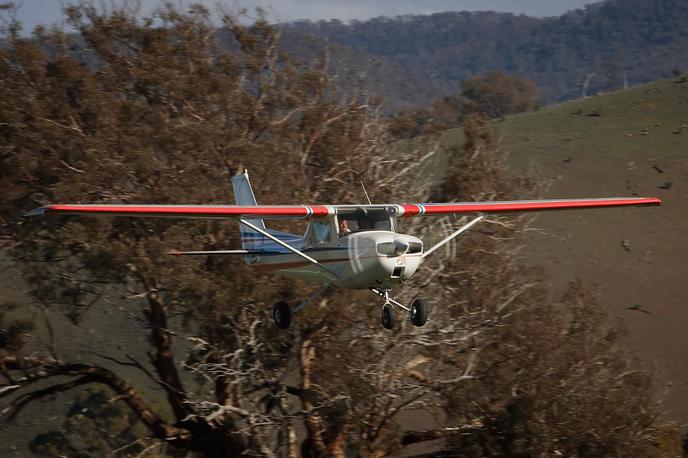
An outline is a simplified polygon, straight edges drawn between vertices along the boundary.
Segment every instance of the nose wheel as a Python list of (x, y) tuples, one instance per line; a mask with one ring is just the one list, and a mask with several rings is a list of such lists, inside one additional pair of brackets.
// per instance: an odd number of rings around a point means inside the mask
[(415, 298), (409, 308), (391, 298), (388, 289), (382, 289), (370, 288), (374, 293), (384, 298), (384, 302), (381, 313), (381, 321), (384, 328), (389, 329), (393, 329), (396, 322), (395, 306), (400, 308), (408, 312), (413, 325), (418, 327), (422, 326), (426, 323), (428, 315), (428, 308), (426, 302), (420, 298)]

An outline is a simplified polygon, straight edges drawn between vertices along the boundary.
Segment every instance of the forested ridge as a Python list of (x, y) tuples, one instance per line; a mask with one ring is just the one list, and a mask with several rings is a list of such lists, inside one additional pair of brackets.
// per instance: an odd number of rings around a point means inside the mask
[[(538, 18), (508, 13), (486, 12), (450, 12), (421, 16), (380, 17), (369, 20), (346, 23), (336, 20), (314, 22), (302, 21), (286, 24), (286, 33), (314, 35), (382, 59), (369, 66), (385, 66), (388, 61), (401, 66), (424, 91), (432, 91), (440, 95), (453, 95), (462, 80), (494, 70), (521, 75), (535, 81), (542, 90), (544, 103), (551, 103), (581, 96), (584, 82), (589, 79), (588, 94), (607, 91), (671, 76), (674, 70), (686, 70), (688, 50), (688, 0), (609, 0), (569, 12), (559, 17)], [(415, 93), (407, 87), (386, 88), (404, 101), (415, 102), (410, 96)]]

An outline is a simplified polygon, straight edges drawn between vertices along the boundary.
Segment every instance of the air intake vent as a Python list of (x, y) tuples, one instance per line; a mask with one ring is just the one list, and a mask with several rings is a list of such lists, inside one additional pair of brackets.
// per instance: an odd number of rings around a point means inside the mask
[(402, 274), (403, 276), (404, 267), (395, 267), (391, 276), (393, 278), (401, 278)]

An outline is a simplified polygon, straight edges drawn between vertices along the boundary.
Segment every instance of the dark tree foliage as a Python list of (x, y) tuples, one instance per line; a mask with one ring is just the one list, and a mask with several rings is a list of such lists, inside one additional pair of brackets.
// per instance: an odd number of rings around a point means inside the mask
[(539, 97), (539, 91), (533, 82), (522, 77), (506, 75), (499, 72), (493, 71), (482, 77), (475, 77), (462, 82), (462, 94), (466, 101), (467, 111), (477, 113), (482, 113), (491, 118), (497, 118), (538, 108), (537, 101)]
[(390, 116), (388, 121), (390, 134), (395, 138), (408, 139), (423, 135), (427, 135), (451, 128), (456, 127), (460, 125), (467, 108), (465, 104), (464, 99), (461, 95), (453, 95), (455, 96), (445, 97), (432, 103), (429, 108), (418, 108), (411, 110), (402, 110)]
[[(224, 203), (230, 201), (230, 177), (249, 167), (262, 203), (361, 201), (358, 183), (364, 180), (374, 201), (507, 199), (530, 188), (504, 175), (486, 119), (476, 114), (465, 120), (466, 147), (447, 151), (446, 173), (424, 181), (434, 151), (394, 150), (375, 101), (350, 97), (331, 88), (327, 57), (305, 63), (288, 58), (279, 48), (279, 31), (260, 18), (251, 23), (223, 13), (224, 33), (217, 34), (208, 10), (196, 5), (186, 13), (168, 5), (142, 23), (127, 9), (104, 13), (90, 5), (68, 7), (68, 21), (78, 32), (78, 41), (56, 30), (36, 30), (32, 40), (21, 38), (10, 25), (7, 46), (0, 48), (0, 215), (3, 231), (37, 305), (76, 321), (100, 300), (127, 301), (134, 317), (145, 323), (149, 339), (149, 361), (140, 361), (113, 348), (95, 348), (91, 361), (73, 360), (48, 340), (41, 347), (22, 340), (32, 324), (18, 322), (3, 310), (0, 325), (7, 331), (0, 347), (0, 396), (2, 421), (14, 421), (28, 404), (87, 386), (103, 388), (76, 400), (99, 412), (48, 436), (39, 436), (29, 445), (37, 453), (96, 454), (121, 445), (102, 429), (118, 429), (140, 442), (118, 453), (132, 456), (156, 444), (171, 453), (197, 452), (204, 456), (385, 456), (411, 444), (444, 437), (451, 453), (473, 456), (661, 455), (655, 440), (656, 415), (647, 379), (618, 351), (618, 332), (605, 326), (592, 297), (577, 284), (555, 304), (548, 299), (542, 276), (516, 264), (511, 249), (524, 220), (495, 217), (453, 247), (461, 256), (437, 258), (396, 294), (404, 302), (420, 292), (434, 300), (431, 322), (419, 329), (405, 321), (391, 333), (378, 326), (379, 309), (368, 292), (329, 295), (303, 311), (292, 329), (278, 333), (267, 312), (274, 299), (303, 297), (305, 285), (258, 275), (234, 258), (169, 258), (168, 249), (219, 249), (238, 246), (237, 223), (64, 217), (17, 222), (18, 213), (49, 202)], [(435, 430), (408, 430), (408, 420), (419, 411), (446, 417), (446, 427)], [(159, 395), (146, 396), (125, 377), (126, 369), (144, 372), (159, 388)], [(438, 227), (464, 222), (445, 219), (438, 225), (412, 220), (408, 232), (436, 235)], [(73, 442), (69, 431), (95, 435), (90, 448)], [(188, 317), (182, 325), (171, 324), (171, 313)]]

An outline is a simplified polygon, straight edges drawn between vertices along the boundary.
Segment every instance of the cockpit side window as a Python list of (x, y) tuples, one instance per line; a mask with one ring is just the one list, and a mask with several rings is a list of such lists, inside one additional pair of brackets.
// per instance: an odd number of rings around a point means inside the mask
[(312, 241), (313, 245), (318, 245), (325, 244), (329, 242), (331, 238), (331, 225), (329, 221), (323, 222), (314, 221), (311, 223), (311, 227)]

